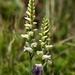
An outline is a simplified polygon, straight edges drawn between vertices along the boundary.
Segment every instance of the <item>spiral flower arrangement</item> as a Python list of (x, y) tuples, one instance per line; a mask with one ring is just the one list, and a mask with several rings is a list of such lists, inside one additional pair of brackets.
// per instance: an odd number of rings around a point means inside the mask
[(30, 75), (31, 75), (31, 71), (32, 63), (32, 59), (34, 55), (35, 51), (34, 50), (35, 47), (37, 47), (37, 44), (34, 38), (35, 32), (37, 29), (33, 29), (33, 26), (38, 23), (34, 22), (35, 16), (35, 11), (34, 0), (29, 0), (29, 2), (28, 7), (26, 12), (27, 16), (26, 18), (25, 16), (26, 22), (25, 26), (24, 24), (26, 31), (26, 33), (21, 35), (22, 37), (26, 39), (25, 46), (24, 47), (24, 51), (27, 51), (29, 53), (29, 57), (30, 61), (29, 60), (30, 64)]
[(41, 44), (41, 47), (42, 51), (37, 51), (37, 54), (40, 55), (41, 53), (42, 57), (42, 62), (41, 62), (43, 67), (44, 73), (45, 74), (46, 74), (47, 68), (47, 64), (52, 64), (50, 52), (51, 47), (52, 47), (54, 46), (50, 45), (50, 39), (51, 41), (50, 36), (50, 28), (48, 22), (49, 21), (45, 18), (47, 17), (43, 18), (41, 30), (41, 33), (38, 34), (41, 36), (41, 40), (39, 40)]
[[(43, 68), (44, 72), (46, 71), (47, 67), (47, 63), (50, 64), (52, 63), (51, 58), (50, 51), (49, 51), (52, 46), (51, 44), (50, 46), (50, 28), (48, 22), (49, 21), (45, 18), (47, 17), (43, 18), (43, 19), (41, 31), (40, 36), (41, 36), (41, 40), (39, 40), (41, 44), (41, 49), (43, 50), (39, 51), (36, 52), (35, 47), (37, 47), (37, 43), (35, 39), (35, 31), (38, 29), (34, 29), (33, 26), (38, 23), (34, 22), (35, 16), (35, 9), (34, 0), (29, 0), (29, 2), (28, 7), (26, 12), (27, 16), (26, 18), (25, 16), (26, 21), (25, 26), (24, 24), (26, 31), (26, 33), (25, 34), (21, 34), (22, 37), (26, 39), (25, 46), (24, 47), (24, 51), (27, 51), (29, 54), (29, 60), (30, 66), (29, 71), (29, 75), (42, 75), (41, 71), (40, 70), (40, 68)], [(40, 54), (42, 55), (41, 59), (42, 57), (42, 61), (41, 64), (35, 64), (35, 68), (33, 70), (32, 63), (32, 59), (35, 53), (37, 53), (37, 55), (41, 55)], [(34, 74), (38, 71), (40, 72), (37, 74)]]

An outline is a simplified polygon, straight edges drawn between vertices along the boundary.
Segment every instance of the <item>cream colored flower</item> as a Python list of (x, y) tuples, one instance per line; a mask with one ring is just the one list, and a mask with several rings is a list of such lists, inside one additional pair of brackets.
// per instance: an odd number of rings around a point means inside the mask
[(22, 33), (21, 36), (22, 37), (28, 39), (29, 38), (28, 34), (23, 35)]
[(27, 17), (25, 17), (25, 19), (31, 22), (31, 19)]
[(26, 15), (27, 13), (30, 17), (31, 15), (29, 11), (28, 11), (26, 11)]
[(33, 49), (30, 47), (25, 47), (24, 45), (24, 51), (28, 51), (28, 52), (32, 53)]
[(34, 29), (34, 32), (38, 30), (36, 29)]
[(32, 31), (31, 30), (28, 34), (31, 36), (33, 36), (34, 32)]
[(32, 28), (32, 25), (30, 24), (24, 24), (25, 27)]
[(43, 55), (42, 58), (42, 60), (51, 59), (51, 55)]
[(33, 22), (34, 25), (38, 24), (36, 23), (38, 22)]
[(31, 43), (31, 47), (37, 47), (37, 42), (33, 42), (35, 43)]
[(41, 67), (43, 67), (42, 64), (35, 64), (35, 66), (43, 68)]
[(47, 32), (48, 33), (49, 30), (45, 30), (47, 31), (44, 31), (44, 36)]
[(43, 35), (42, 40), (44, 40), (48, 37), (46, 36), (44, 36)]
[(39, 33), (40, 36), (42, 36), (42, 33)]
[(37, 51), (37, 55), (43, 55), (43, 51)]
[(45, 45), (46, 49), (49, 49), (53, 47), (53, 45)]
[(43, 42), (41, 42), (41, 45), (44, 46), (46, 44)]
[(26, 29), (29, 29), (29, 27), (26, 27)]
[(41, 42), (42, 42), (42, 40), (38, 40)]

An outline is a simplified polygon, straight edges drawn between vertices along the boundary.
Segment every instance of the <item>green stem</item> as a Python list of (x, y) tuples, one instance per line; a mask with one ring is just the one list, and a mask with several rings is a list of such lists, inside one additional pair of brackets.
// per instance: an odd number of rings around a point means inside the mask
[(44, 70), (44, 75), (47, 75), (47, 67), (45, 65)]
[(43, 65), (43, 71), (44, 75), (47, 75), (47, 65), (46, 61)]
[(31, 72), (32, 68), (32, 60), (31, 53), (29, 53), (29, 75), (32, 75), (32, 70)]
[(13, 55), (12, 60), (12, 75), (14, 75), (14, 61), (15, 55), (15, 51), (13, 51), (13, 53), (12, 57)]

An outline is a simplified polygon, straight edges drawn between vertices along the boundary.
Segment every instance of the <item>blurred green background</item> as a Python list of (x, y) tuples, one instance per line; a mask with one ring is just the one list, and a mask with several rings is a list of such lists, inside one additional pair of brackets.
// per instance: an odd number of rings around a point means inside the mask
[[(75, 75), (75, 0), (35, 0), (36, 12), (36, 17), (35, 21), (37, 22), (37, 25), (33, 27), (38, 29), (36, 37), (37, 41), (38, 41), (40, 37), (37, 35), (39, 35), (42, 18), (44, 17), (45, 13), (50, 23), (51, 33), (51, 44), (55, 45), (54, 46), (51, 51), (51, 52), (53, 63), (48, 69), (49, 70), (49, 74), (47, 75)], [(26, 16), (26, 11), (28, 3), (29, 0), (0, 0), (0, 75), (28, 75), (29, 69), (28, 71), (29, 62), (29, 58), (28, 53), (27, 53), (23, 51), (23, 47), (25, 43), (25, 41), (20, 35), (23, 33), (25, 33), (25, 30), (24, 25), (25, 21), (24, 17)], [(35, 57), (33, 59), (33, 64), (34, 66), (37, 61), (37, 63), (40, 62), (38, 58), (39, 57), (35, 55)], [(38, 42), (38, 48), (37, 46), (36, 50), (40, 50), (40, 45)]]

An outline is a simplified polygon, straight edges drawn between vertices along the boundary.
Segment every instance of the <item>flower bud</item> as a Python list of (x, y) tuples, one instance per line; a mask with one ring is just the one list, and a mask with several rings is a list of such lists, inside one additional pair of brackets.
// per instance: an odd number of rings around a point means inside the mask
[(42, 33), (39, 33), (40, 36), (42, 36)]
[(31, 22), (31, 19), (27, 17), (25, 17), (25, 19)]
[(33, 10), (33, 14), (35, 14), (35, 10)]
[(30, 16), (31, 15), (29, 11), (26, 11), (26, 15), (27, 14)]
[(48, 36), (43, 36), (42, 38), (43, 42), (47, 37)]
[(27, 8), (30, 13), (31, 11), (31, 9), (29, 7)]
[(47, 31), (44, 31), (44, 35), (46, 35), (47, 32), (48, 34), (49, 30), (45, 30)]
[(35, 18), (35, 14), (33, 17), (33, 21)]
[(45, 30), (49, 27), (47, 26), (45, 26), (44, 29)]

